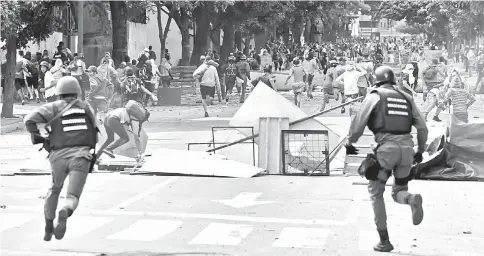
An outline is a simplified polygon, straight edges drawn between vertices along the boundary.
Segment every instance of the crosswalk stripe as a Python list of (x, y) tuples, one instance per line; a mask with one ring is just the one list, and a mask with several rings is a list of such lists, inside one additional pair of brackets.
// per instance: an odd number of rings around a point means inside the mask
[(235, 224), (211, 223), (194, 238), (189, 244), (208, 245), (237, 245), (246, 237), (252, 232), (253, 228), (251, 225)]
[(100, 217), (78, 216), (74, 216), (68, 219), (67, 226), (67, 231), (64, 239), (79, 237), (87, 234), (109, 223), (115, 219), (111, 217)]
[(376, 244), (377, 241), (379, 241), (378, 233), (375, 231), (359, 231), (359, 236), (358, 249), (362, 251), (372, 251), (373, 249), (373, 245)]
[(31, 221), (38, 216), (32, 214), (14, 213), (0, 213), (0, 233), (7, 230), (12, 228), (17, 227)]
[(127, 228), (106, 238), (112, 240), (119, 240), (142, 241), (154, 241), (160, 239), (174, 231), (180, 227), (184, 223), (181, 221), (159, 220), (148, 220), (139, 220), (134, 223)]
[(73, 252), (53, 251), (49, 251), (43, 252), (27, 250), (9, 250), (1, 249), (0, 251), (0, 255), (5, 256), (23, 256), (27, 255), (32, 256), (97, 256), (100, 254), (96, 253)]
[(327, 239), (330, 233), (330, 229), (314, 228), (305, 228), (285, 227), (281, 232), (277, 239), (272, 245), (273, 247), (294, 248), (305, 248), (320, 249), (325, 247)]

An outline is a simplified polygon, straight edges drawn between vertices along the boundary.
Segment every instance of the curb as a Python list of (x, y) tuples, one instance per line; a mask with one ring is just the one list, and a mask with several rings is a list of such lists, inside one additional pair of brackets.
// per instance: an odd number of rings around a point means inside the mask
[(19, 116), (17, 119), (18, 121), (14, 123), (6, 125), (2, 125), (0, 130), (0, 134), (2, 135), (13, 132), (19, 130), (24, 130), (25, 126), (23, 122), (23, 116)]

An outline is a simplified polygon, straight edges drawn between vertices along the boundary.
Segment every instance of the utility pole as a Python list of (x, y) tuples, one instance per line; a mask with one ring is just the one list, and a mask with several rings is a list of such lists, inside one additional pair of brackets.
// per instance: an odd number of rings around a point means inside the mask
[(78, 54), (83, 53), (83, 38), (84, 40), (83, 33), (83, 13), (84, 1), (78, 1), (77, 4), (76, 9), (77, 7), (77, 17), (78, 39), (77, 52)]

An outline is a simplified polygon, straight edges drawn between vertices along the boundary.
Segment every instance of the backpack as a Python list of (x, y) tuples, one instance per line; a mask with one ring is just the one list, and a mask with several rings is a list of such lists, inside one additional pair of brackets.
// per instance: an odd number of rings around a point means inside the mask
[(226, 69), (225, 74), (226, 78), (231, 80), (235, 80), (236, 76), (236, 68), (235, 64), (228, 64), (227, 68)]
[(133, 100), (129, 100), (126, 104), (125, 107), (130, 117), (133, 117), (133, 120), (144, 122), (147, 114), (150, 112), (146, 109), (140, 104)]
[(152, 76), (151, 69), (146, 65), (144, 65), (139, 71), (139, 78), (144, 81), (150, 81)]
[(127, 85), (128, 89), (129, 87), (130, 92), (126, 92), (129, 94), (136, 94), (138, 93), (140, 89), (140, 85), (139, 81), (135, 78), (130, 77), (126, 79)]
[(430, 67), (425, 73), (424, 75), (425, 79), (432, 79), (436, 77), (438, 73), (438, 71), (436, 67), (434, 66), (435, 67)]
[(150, 116), (150, 112), (140, 104), (135, 101), (131, 100), (130, 100), (126, 103), (125, 108), (131, 119), (132, 116), (134, 118), (130, 120), (138, 121), (139, 125), (138, 136), (140, 136), (143, 123), (148, 120)]
[(33, 62), (29, 61), (29, 63), (27, 65), (27, 69), (30, 74), (35, 77), (36, 76), (38, 76), (39, 70), (39, 63), (37, 62)]

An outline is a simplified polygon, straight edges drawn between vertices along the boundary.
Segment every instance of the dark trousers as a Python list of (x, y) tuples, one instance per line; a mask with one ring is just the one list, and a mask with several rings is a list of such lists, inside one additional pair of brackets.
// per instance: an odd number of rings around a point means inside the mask
[[(129, 142), (129, 136), (127, 131), (123, 124), (122, 125), (118, 117), (107, 115), (104, 121), (104, 124), (107, 136), (107, 139), (99, 149), (98, 156), (101, 155), (104, 149), (111, 151)], [(114, 141), (114, 136), (116, 133), (119, 137), (118, 140)]]

